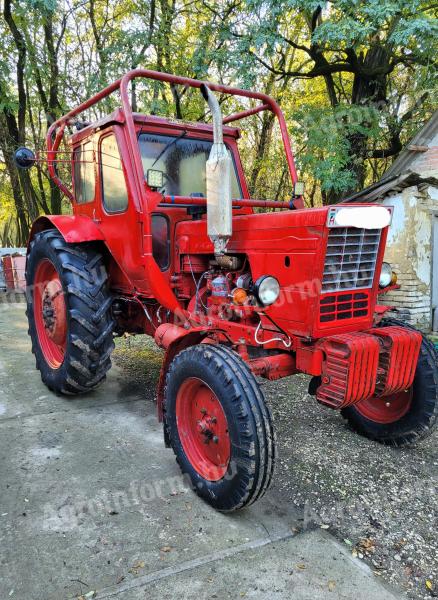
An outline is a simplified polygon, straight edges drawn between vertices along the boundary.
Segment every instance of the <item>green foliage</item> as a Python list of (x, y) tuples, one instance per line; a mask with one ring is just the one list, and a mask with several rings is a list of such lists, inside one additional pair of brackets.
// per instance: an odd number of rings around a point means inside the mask
[(294, 128), (295, 137), (305, 144), (307, 150), (298, 156), (298, 164), (303, 171), (310, 173), (320, 181), (322, 192), (335, 192), (338, 196), (355, 185), (354, 173), (350, 170), (351, 150), (348, 138), (357, 133), (376, 138), (379, 134), (379, 122), (377, 112), (371, 108), (357, 107), (353, 110), (343, 106), (322, 109), (304, 105), (293, 114), (293, 120), (300, 125)]
[[(309, 203), (331, 202), (377, 179), (400, 149), (432, 113), (437, 90), (436, 65), (438, 23), (434, 6), (421, 0), (340, 0), (335, 3), (315, 0), (153, 0), (72, 0), (67, 4), (52, 0), (13, 0), (10, 13), (25, 46), (23, 72), (26, 107), (18, 94), (19, 47), (6, 19), (0, 21), (1, 48), (0, 53), (0, 159), (13, 150), (15, 142), (5, 120), (8, 114), (18, 123), (19, 108), (24, 115), (24, 142), (37, 149), (44, 149), (46, 127), (54, 118), (81, 102), (131, 68), (142, 67), (218, 81), (268, 93), (278, 100), (286, 115), (297, 156), (298, 167), (312, 192)], [(260, 114), (242, 123), (241, 153), (252, 194), (259, 197), (290, 197), (290, 190), (278, 129)], [(175, 89), (179, 108), (168, 85), (137, 83), (136, 94), (138, 110), (191, 120), (210, 119), (204, 103), (198, 91)], [(25, 215), (21, 217), (21, 229), (26, 228), (32, 209), (24, 189), (13, 191), (4, 162), (0, 182), (0, 228), (17, 231), (20, 201), (25, 207)], [(38, 212), (69, 209), (49, 185), (46, 171), (34, 171), (30, 180)], [(116, 96), (89, 110), (83, 118), (93, 120), (115, 109), (119, 101)], [(255, 105), (253, 101), (220, 98), (225, 113)]]

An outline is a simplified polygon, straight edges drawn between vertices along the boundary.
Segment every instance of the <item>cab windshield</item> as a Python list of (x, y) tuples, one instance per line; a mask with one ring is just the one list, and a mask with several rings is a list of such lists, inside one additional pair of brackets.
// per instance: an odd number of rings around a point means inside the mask
[[(181, 134), (173, 136), (143, 133), (139, 134), (139, 144), (145, 177), (150, 169), (163, 171), (164, 177), (164, 184), (163, 193), (167, 195), (196, 196), (206, 196), (206, 171), (205, 167), (213, 142), (186, 137), (186, 133), (184, 130)], [(236, 167), (233, 160), (233, 167), (231, 175), (232, 198), (243, 198), (236, 171)]]

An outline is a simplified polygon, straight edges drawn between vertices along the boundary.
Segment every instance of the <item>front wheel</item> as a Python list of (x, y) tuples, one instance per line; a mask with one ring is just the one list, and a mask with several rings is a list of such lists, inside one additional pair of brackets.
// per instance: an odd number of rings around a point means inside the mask
[(201, 344), (189, 348), (178, 354), (170, 365), (166, 380), (165, 403), (165, 426), (167, 436), (183, 473), (188, 475), (196, 493), (216, 509), (225, 512), (242, 508), (252, 503), (263, 495), (268, 488), (273, 474), (275, 448), (272, 421), (262, 393), (251, 371), (238, 355), (226, 347), (206, 344)]
[[(417, 367), (413, 384), (410, 389), (382, 398), (374, 397), (360, 402), (353, 406), (345, 408), (341, 412), (353, 429), (364, 436), (387, 445), (400, 447), (405, 446), (413, 446), (417, 442), (429, 436), (438, 422), (438, 376), (437, 355), (433, 345), (427, 338), (423, 336)], [(381, 326), (395, 325), (414, 329), (403, 322), (393, 319), (383, 319)]]

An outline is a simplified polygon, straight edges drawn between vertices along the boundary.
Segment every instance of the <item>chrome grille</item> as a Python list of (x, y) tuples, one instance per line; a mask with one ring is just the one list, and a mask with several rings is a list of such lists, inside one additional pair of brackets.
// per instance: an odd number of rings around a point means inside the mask
[(322, 284), (322, 292), (331, 292), (372, 287), (381, 233), (381, 229), (363, 229), (352, 227), (330, 229), (328, 239)]

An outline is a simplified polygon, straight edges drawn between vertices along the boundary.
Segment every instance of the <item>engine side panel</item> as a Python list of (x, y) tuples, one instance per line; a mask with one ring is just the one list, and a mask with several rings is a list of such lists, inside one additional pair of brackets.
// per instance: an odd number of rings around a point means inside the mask
[[(329, 231), (326, 225), (328, 208), (265, 213), (236, 216), (233, 220), (233, 234), (227, 249), (228, 254), (243, 254), (248, 257), (253, 282), (263, 275), (273, 275), (279, 280), (281, 291), (279, 299), (264, 311), (280, 327), (290, 335), (318, 338), (341, 333), (367, 330), (372, 326), (375, 301), (377, 290), (377, 277), (374, 278), (373, 286), (366, 290), (354, 290), (354, 296), (344, 300), (345, 292), (323, 294), (322, 287), (327, 240)], [(206, 223), (204, 219), (197, 221), (185, 221), (176, 226), (176, 249), (181, 254), (213, 254), (213, 247), (206, 233)], [(386, 231), (382, 235), (377, 265), (381, 263)], [(327, 322), (326, 311), (337, 316), (332, 322)], [(345, 303), (352, 301), (350, 307)]]

